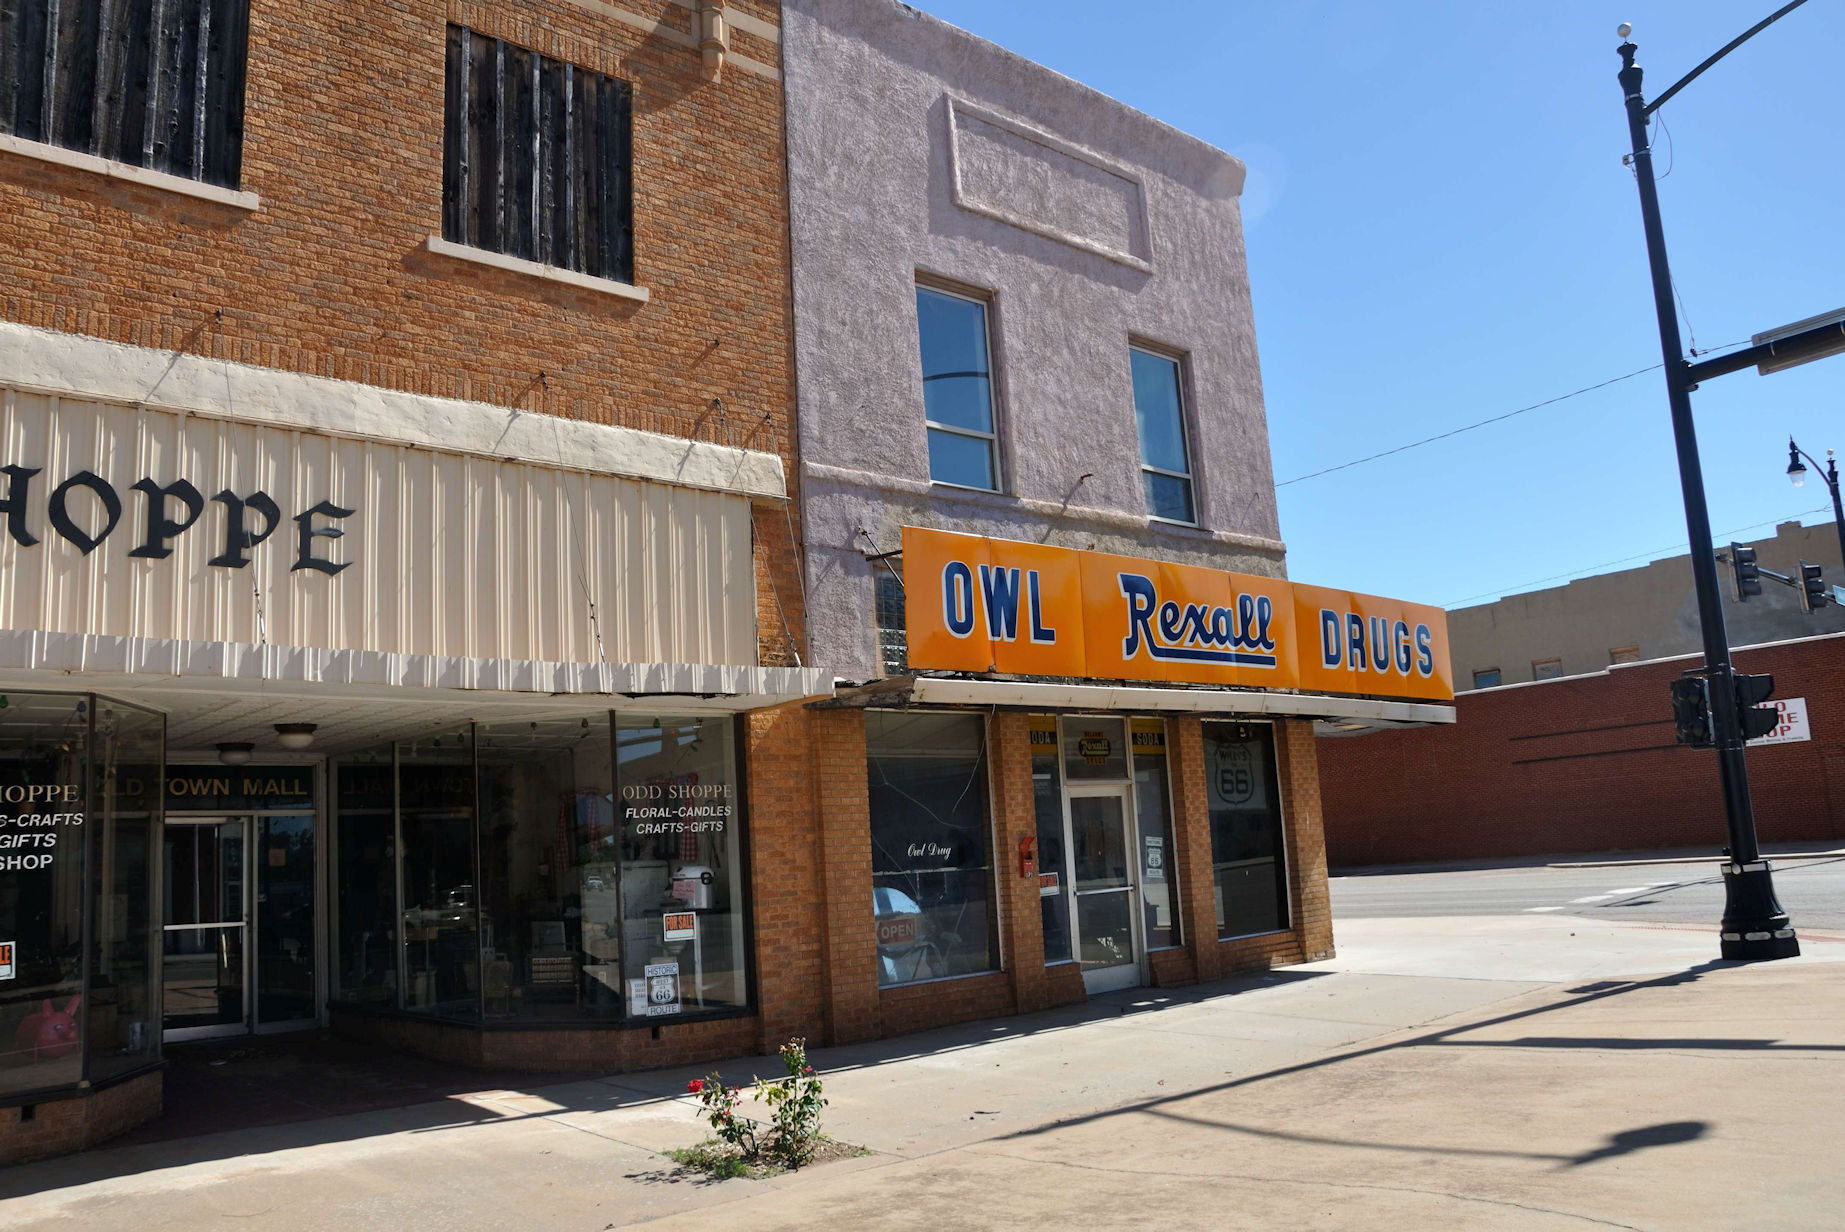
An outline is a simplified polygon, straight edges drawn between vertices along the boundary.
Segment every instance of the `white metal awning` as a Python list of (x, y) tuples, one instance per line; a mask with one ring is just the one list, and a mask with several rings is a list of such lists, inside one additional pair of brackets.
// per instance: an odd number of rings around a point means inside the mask
[(275, 749), (273, 723), (316, 723), (315, 752), (339, 752), (467, 721), (504, 722), (566, 717), (618, 708), (676, 714), (736, 712), (831, 694), (833, 676), (821, 669), (722, 664), (541, 662), (0, 629), (0, 689), (94, 691), (166, 712), (169, 753), (210, 752), (218, 742), (252, 740), (260, 753)]
[(1354, 734), (1360, 730), (1455, 722), (1455, 707), (1444, 704), (1228, 689), (1046, 683), (917, 676), (908, 682), (908, 699), (915, 704), (930, 704), (1026, 707), (1045, 710), (1128, 711), (1310, 718), (1320, 721), (1325, 734)]

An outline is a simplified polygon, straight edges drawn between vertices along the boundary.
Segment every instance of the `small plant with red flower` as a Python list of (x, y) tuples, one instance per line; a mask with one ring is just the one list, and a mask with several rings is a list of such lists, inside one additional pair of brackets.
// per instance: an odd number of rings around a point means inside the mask
[[(726, 1084), (717, 1073), (687, 1083), (687, 1092), (697, 1100), (717, 1142), (673, 1154), (680, 1161), (723, 1175), (750, 1175), (759, 1170), (796, 1169), (812, 1162), (826, 1139), (820, 1130), (821, 1111), (826, 1105), (822, 1083), (807, 1059), (804, 1039), (795, 1038), (779, 1049), (786, 1075), (776, 1079), (755, 1079), (750, 1099), (767, 1103), (771, 1114), (768, 1126), (739, 1112), (742, 1092)], [(718, 1144), (726, 1150), (712, 1151)]]

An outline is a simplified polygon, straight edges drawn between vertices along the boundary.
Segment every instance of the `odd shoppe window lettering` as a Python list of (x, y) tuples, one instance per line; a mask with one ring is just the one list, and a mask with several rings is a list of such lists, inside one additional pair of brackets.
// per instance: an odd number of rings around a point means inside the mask
[(632, 282), (631, 86), (454, 24), (448, 26), (443, 196), (443, 236), (451, 241), (608, 279)]
[(892, 985), (997, 969), (989, 841), (983, 720), (978, 714), (867, 712), (868, 777), (874, 892), (874, 919), (880, 985)]
[(1272, 728), (1268, 724), (1218, 723), (1204, 724), (1205, 765), (1211, 834), (1216, 914), (1220, 939), (1287, 929), (1288, 915), (1281, 815)]
[[(104, 478), (82, 469), (51, 489), (43, 510), (50, 532), (90, 555), (115, 532), (125, 513), (123, 496)], [(143, 477), (129, 489), (142, 497), (143, 513), (141, 539), (126, 554), (132, 558), (165, 559), (172, 555), (174, 541), (205, 519), (207, 500), (195, 485), (182, 478), (165, 485)], [(239, 495), (226, 488), (209, 499), (223, 508), (215, 532), (220, 551), (206, 563), (214, 567), (243, 568), (251, 562), (250, 551), (277, 533), (284, 516), (273, 498), (260, 491)], [(311, 570), (336, 575), (351, 565), (320, 556), (325, 542), (342, 538), (345, 532), (331, 523), (351, 517), (358, 511), (324, 500), (293, 516), (295, 556), (291, 571)], [(34, 483), (42, 468), (8, 465), (0, 468), (6, 479), (5, 496), (0, 502), (8, 534), (20, 546), (36, 546), (42, 538), (30, 528)]]
[(12, 0), (0, 4), (0, 132), (224, 187), (236, 188), (240, 178), (248, 24), (246, 0), (196, 0), (184, 4), (147, 0)]

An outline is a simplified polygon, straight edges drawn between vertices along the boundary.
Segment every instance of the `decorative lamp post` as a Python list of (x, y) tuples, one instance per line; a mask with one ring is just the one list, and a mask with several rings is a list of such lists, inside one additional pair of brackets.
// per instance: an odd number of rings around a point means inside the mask
[[(1841, 506), (1840, 482), (1833, 451), (1828, 449), (1826, 467), (1820, 474), (1828, 486), (1835, 513), (1835, 527), (1840, 541), (1841, 561), (1845, 565), (1845, 506)], [(1819, 462), (1798, 448), (1791, 436), (1789, 441), (1790, 459), (1787, 474), (1795, 487), (1802, 487), (1808, 471), (1802, 459), (1812, 463), (1814, 470), (1819, 471)]]

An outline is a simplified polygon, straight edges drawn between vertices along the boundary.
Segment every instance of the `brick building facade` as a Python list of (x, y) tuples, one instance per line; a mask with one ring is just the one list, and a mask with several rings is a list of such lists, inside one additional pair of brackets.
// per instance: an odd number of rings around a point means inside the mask
[[(1321, 741), (1319, 755), (1328, 854), (1335, 867), (1438, 860), (1506, 858), (1608, 850), (1725, 846), (1726, 835), (1715, 754), (1675, 743), (1668, 683), (1702, 660), (1695, 656), (1612, 667), (1596, 673), (1460, 693), (1454, 726)], [(1733, 659), (1738, 672), (1773, 674), (1778, 698), (1804, 698), (1810, 740), (1750, 746), (1747, 756), (1752, 798), (1761, 841), (1834, 843), (1845, 834), (1845, 637), (1835, 634), (1737, 649)]]

